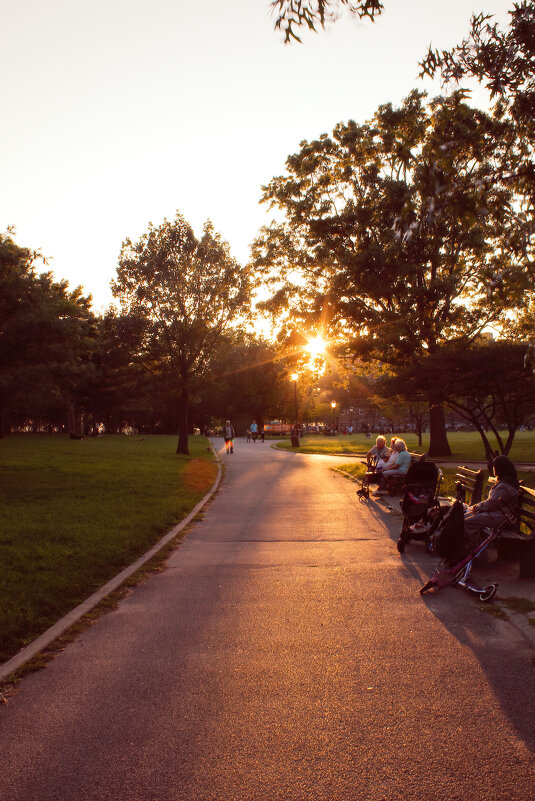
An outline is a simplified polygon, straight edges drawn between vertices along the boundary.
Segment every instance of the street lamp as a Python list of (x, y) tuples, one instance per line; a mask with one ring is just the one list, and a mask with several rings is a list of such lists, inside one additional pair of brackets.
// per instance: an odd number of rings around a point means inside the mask
[(295, 426), (297, 427), (298, 420), (297, 397), (297, 386), (298, 374), (295, 373), (291, 375), (291, 379), (294, 383), (294, 396), (295, 416)]
[(294, 433), (292, 437), (292, 445), (299, 445), (298, 434), (298, 419), (297, 396), (297, 386), (298, 374), (295, 373), (291, 375), (291, 379), (294, 383), (294, 398), (295, 416)]
[(337, 403), (334, 399), (332, 402), (331, 400), (331, 405), (333, 412), (333, 433), (335, 430), (335, 411)]

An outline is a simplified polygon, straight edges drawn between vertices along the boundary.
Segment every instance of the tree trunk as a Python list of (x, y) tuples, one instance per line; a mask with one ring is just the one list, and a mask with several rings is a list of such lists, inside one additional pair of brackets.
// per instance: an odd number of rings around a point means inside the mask
[(447, 437), (446, 429), (445, 412), (443, 403), (430, 400), (429, 408), (430, 428), (430, 437), (429, 456), (447, 456), (451, 455), (451, 451)]
[(188, 434), (188, 415), (189, 393), (187, 388), (183, 388), (181, 391), (178, 408), (179, 415), (178, 424), (178, 442), (176, 452), (178, 454), (189, 455)]
[(77, 423), (75, 411), (74, 404), (70, 403), (67, 410), (67, 417), (68, 427), (69, 433), (77, 435), (79, 432), (77, 429)]

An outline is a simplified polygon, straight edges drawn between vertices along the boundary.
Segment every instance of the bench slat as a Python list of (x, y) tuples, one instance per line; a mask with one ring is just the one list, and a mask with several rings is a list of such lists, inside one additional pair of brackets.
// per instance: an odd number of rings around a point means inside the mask
[(472, 505), (481, 501), (483, 488), (483, 469), (475, 471), (463, 465), (457, 467), (457, 472), (455, 477), (456, 481), (455, 485), (458, 499), (465, 501), (467, 491), (471, 493), (469, 505)]

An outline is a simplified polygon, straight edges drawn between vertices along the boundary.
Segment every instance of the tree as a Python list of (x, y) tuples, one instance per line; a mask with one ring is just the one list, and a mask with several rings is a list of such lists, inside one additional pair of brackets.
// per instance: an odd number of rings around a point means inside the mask
[(36, 263), (41, 258), (39, 253), (16, 245), (12, 237), (12, 231), (0, 235), (0, 420), (0, 435), (4, 432), (5, 413), (9, 409), (16, 411), (19, 407), (29, 414), (45, 412), (47, 406), (63, 407), (72, 421), (72, 404), (77, 385), (86, 370), (94, 336), (94, 317), (90, 309), (90, 297), (83, 297), (81, 287), (69, 292), (67, 281), (54, 281), (51, 272), (36, 273)]
[[(378, 360), (392, 368), (409, 360), (416, 363), (448, 341), (470, 344), (486, 326), (503, 321), (505, 311), (519, 303), (530, 278), (523, 266), (512, 261), (510, 250), (502, 247), (504, 238), (516, 230), (513, 190), (499, 182), (489, 187), (484, 179), (492, 171), (496, 148), (508, 125), (466, 105), (463, 91), (425, 104), (423, 94), (413, 91), (399, 109), (381, 105), (372, 121), (361, 126), (352, 121), (336, 126), (331, 138), (325, 134), (313, 142), (301, 142), (301, 151), (286, 160), (287, 172), (264, 187), (264, 201), (283, 210), (286, 220), (263, 229), (254, 246), (255, 262), (273, 288), (273, 297), (263, 305), (274, 314), (287, 307), (302, 322), (326, 322), (354, 357)], [(432, 383), (429, 388), (431, 454), (448, 452), (443, 410)]]
[(295, 29), (305, 26), (310, 30), (316, 31), (318, 26), (325, 28), (326, 23), (336, 20), (344, 8), (360, 17), (368, 17), (373, 21), (383, 11), (383, 4), (377, 0), (272, 0), (271, 5), (278, 15), (275, 24), (275, 28), (284, 31), (286, 43), (293, 39), (301, 43), (299, 36), (295, 33)]
[(497, 101), (496, 112), (501, 115), (508, 113), (532, 140), (535, 129), (535, 6), (532, 0), (522, 0), (509, 12), (511, 19), (507, 30), (501, 30), (496, 23), (491, 23), (492, 15), (482, 13), (473, 15), (469, 34), (460, 44), (449, 50), (434, 50), (430, 48), (422, 63), (422, 75), (433, 77), (439, 72), (445, 82), (458, 82), (467, 77), (474, 77), (486, 85), (493, 100)]
[[(516, 432), (528, 413), (533, 412), (535, 393), (535, 376), (524, 364), (525, 345), (505, 340), (476, 342), (468, 349), (448, 345), (423, 361), (416, 369), (411, 365), (407, 365), (384, 382), (384, 391), (394, 390), (404, 397), (414, 399), (424, 394), (429, 383), (435, 383), (439, 387), (445, 403), (479, 432), (485, 449), (486, 458), (490, 463), (496, 452), (507, 455), (510, 451)], [(504, 429), (507, 436), (501, 435)]]
[(276, 345), (266, 341), (254, 334), (241, 330), (235, 330), (230, 332), (221, 345), (217, 361), (210, 373), (198, 388), (195, 410), (195, 420), (200, 428), (230, 418), (237, 430), (249, 425), (254, 418), (258, 424), (280, 413), (286, 381), (285, 371)]
[[(468, 77), (474, 77), (487, 87), (494, 102), (495, 119), (510, 121), (500, 148), (494, 171), (488, 177), (488, 182), (504, 181), (515, 188), (517, 196), (516, 209), (517, 219), (524, 224), (516, 229), (524, 232), (522, 236), (514, 236), (506, 244), (517, 259), (522, 259), (533, 276), (533, 242), (535, 199), (535, 4), (532, 0), (515, 3), (510, 13), (510, 25), (503, 31), (488, 14), (473, 15), (469, 35), (457, 46), (448, 50), (429, 50), (422, 64), (422, 73), (434, 77), (438, 72), (446, 83), (458, 83)], [(534, 291), (526, 291), (523, 312), (523, 334), (527, 333), (525, 321), (531, 320), (529, 335), (535, 346), (535, 328), (533, 324)]]
[(177, 407), (178, 431), (177, 453), (188, 454), (188, 410), (192, 391), (213, 364), (219, 343), (224, 334), (238, 318), (247, 315), (252, 285), (249, 270), (241, 267), (230, 255), (229, 247), (214, 230), (210, 222), (205, 223), (202, 237), (197, 240), (191, 227), (178, 212), (174, 221), (165, 220), (158, 228), (150, 224), (148, 232), (134, 245), (129, 238), (124, 242), (120, 256), (116, 280), (112, 285), (113, 295), (119, 299), (123, 310), (137, 325), (136, 345), (131, 358), (151, 377), (161, 396)]

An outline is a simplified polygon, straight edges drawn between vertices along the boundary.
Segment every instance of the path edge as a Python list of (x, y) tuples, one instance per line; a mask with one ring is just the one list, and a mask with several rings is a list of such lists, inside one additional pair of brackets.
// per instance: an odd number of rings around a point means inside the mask
[(218, 473), (210, 489), (186, 517), (175, 526), (144, 554), (96, 591), (88, 598), (68, 613), (33, 641), (4, 663), (0, 665), (0, 682), (2, 682), (48, 647), (55, 640), (87, 614), (105, 598), (116, 590), (127, 580), (170, 542), (185, 528), (190, 524), (217, 491), (222, 477), (222, 468), (220, 456), (211, 442), (210, 444), (218, 466)]

